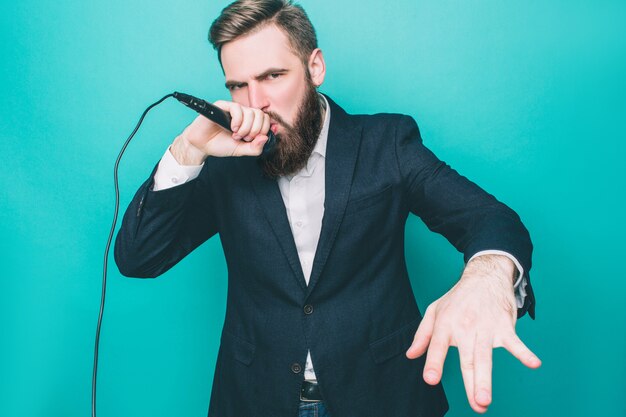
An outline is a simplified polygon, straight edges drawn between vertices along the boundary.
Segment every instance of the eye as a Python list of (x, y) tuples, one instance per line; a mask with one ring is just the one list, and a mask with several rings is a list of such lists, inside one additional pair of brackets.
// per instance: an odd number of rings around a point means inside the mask
[(269, 74), (268, 74), (267, 78), (271, 80), (279, 78), (282, 74), (280, 73), (271, 73)]
[(238, 84), (231, 84), (227, 86), (227, 89), (232, 92), (240, 89), (246, 86), (245, 85), (244, 83), (240, 83)]

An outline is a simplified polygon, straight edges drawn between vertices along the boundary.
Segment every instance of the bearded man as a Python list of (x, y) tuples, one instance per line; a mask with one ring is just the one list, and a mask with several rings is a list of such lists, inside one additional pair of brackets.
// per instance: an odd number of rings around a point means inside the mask
[[(469, 406), (484, 413), (491, 402), (491, 356), (493, 347), (503, 346), (527, 366), (537, 368), (541, 362), (515, 335), (515, 320), (527, 311), (534, 317), (534, 297), (528, 276), (532, 247), (527, 230), (514, 212), (444, 163), (423, 145), (416, 123), (408, 116), (389, 114), (350, 116), (327, 96), (317, 92), (326, 75), (325, 61), (312, 25), (302, 8), (284, 0), (239, 0), (226, 7), (210, 28), (210, 40), (217, 51), (232, 100), (214, 103), (232, 116), (231, 133), (200, 115), (173, 142), (147, 181), (140, 187), (126, 213), (114, 248), (119, 271), (131, 277), (157, 277), (215, 234), (219, 233), (228, 267), (227, 307), (212, 389), (209, 417), (295, 417), (299, 416), (372, 417), (442, 416), (449, 409), (440, 381), (448, 346), (458, 346)], [(404, 229), (409, 212), (419, 216), (430, 229), (445, 236), (464, 256), (466, 266), (458, 283), (421, 314), (412, 292), (404, 256)], [(260, 157), (270, 129), (278, 138), (276, 148), (268, 156)]]

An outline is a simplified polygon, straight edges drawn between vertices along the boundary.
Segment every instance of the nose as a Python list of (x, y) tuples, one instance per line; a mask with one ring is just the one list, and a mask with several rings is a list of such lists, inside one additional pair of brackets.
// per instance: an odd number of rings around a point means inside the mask
[(268, 98), (264, 91), (262, 86), (257, 83), (250, 83), (248, 86), (248, 100), (250, 107), (259, 109), (264, 110), (269, 106)]

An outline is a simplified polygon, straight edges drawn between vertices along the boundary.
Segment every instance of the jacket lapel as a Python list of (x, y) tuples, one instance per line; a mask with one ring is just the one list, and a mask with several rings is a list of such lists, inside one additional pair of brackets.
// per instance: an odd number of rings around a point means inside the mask
[(324, 212), (321, 229), (308, 287), (305, 281), (293, 235), (288, 220), (287, 214), (277, 181), (264, 176), (260, 167), (253, 158), (241, 158), (247, 160), (249, 176), (255, 192), (263, 208), (264, 213), (270, 224), (294, 273), (296, 279), (308, 298), (315, 286), (322, 272), (335, 239), (344, 213), (351, 187), (355, 164), (359, 149), (361, 137), (361, 127), (339, 106), (326, 96), (331, 109), (331, 115), (325, 159), (325, 193)]
[(248, 159), (252, 167), (249, 171), (252, 184), (255, 192), (260, 202), (266, 217), (270, 224), (294, 273), (294, 276), (303, 290), (305, 290), (307, 286), (300, 263), (295, 243), (278, 183), (275, 179), (270, 179), (265, 177), (261, 168), (255, 159), (249, 158), (244, 159)]
[(336, 237), (343, 216), (350, 192), (356, 159), (358, 154), (361, 141), (361, 126), (333, 101), (326, 96), (331, 109), (331, 115), (325, 161), (325, 192), (324, 213), (321, 230), (308, 287), (307, 288), (307, 297), (311, 294), (323, 270)]

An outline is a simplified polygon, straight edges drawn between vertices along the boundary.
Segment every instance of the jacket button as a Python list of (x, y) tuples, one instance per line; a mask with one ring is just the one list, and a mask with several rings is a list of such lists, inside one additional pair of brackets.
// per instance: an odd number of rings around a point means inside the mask
[(309, 304), (308, 304), (304, 306), (304, 313), (308, 315), (312, 314), (313, 312), (313, 306)]
[(302, 369), (300, 364), (299, 363), (295, 363), (291, 365), (291, 368), (292, 372), (296, 373), (296, 374), (301, 372)]

